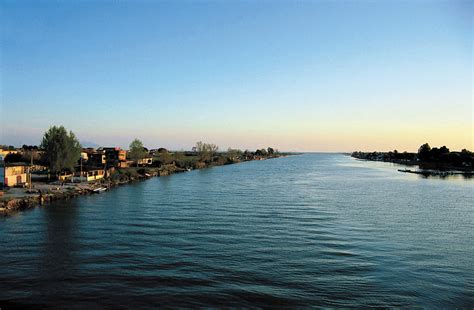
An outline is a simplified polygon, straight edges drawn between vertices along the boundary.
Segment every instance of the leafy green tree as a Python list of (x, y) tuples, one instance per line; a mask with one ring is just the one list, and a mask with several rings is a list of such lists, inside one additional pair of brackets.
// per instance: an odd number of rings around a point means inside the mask
[(40, 148), (45, 151), (45, 159), (52, 173), (57, 174), (65, 170), (74, 171), (74, 167), (80, 157), (81, 149), (81, 145), (72, 131), (68, 132), (63, 126), (52, 126), (45, 133), (42, 140)]
[(142, 141), (136, 138), (131, 143), (129, 147), (129, 157), (134, 161), (136, 161), (138, 168), (138, 162), (139, 160), (144, 158), (146, 154), (145, 148), (144, 147)]

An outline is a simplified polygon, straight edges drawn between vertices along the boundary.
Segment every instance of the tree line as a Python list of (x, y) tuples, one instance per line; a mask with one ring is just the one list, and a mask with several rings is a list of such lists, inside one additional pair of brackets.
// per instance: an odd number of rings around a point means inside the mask
[(456, 168), (459, 169), (472, 170), (474, 167), (474, 153), (466, 149), (462, 149), (461, 151), (452, 151), (446, 146), (432, 148), (428, 143), (424, 143), (419, 148), (417, 153), (405, 152), (401, 153), (396, 150), (388, 152), (353, 152), (352, 157), (369, 160), (385, 161), (399, 163), (416, 164), (423, 168), (448, 169)]
[(421, 145), (418, 151), (417, 156), (419, 161), (425, 166), (430, 166), (441, 167), (445, 166), (464, 167), (474, 167), (474, 153), (466, 149), (462, 149), (460, 152), (452, 151), (445, 146), (439, 147), (432, 147), (427, 143)]
[[(79, 141), (73, 132), (68, 130), (63, 126), (51, 126), (44, 134), (39, 147), (31, 145), (23, 145), (21, 154), (10, 154), (5, 157), (5, 162), (31, 162), (47, 166), (52, 174), (60, 175), (59, 174), (66, 171), (73, 172), (79, 161), (82, 147)], [(225, 152), (219, 152), (219, 147), (215, 144), (198, 141), (190, 152), (183, 151), (170, 153), (165, 148), (160, 148), (158, 154), (155, 154), (155, 165), (174, 164), (181, 168), (200, 168), (211, 165), (221, 165), (233, 163), (244, 160), (252, 160), (255, 156), (262, 157), (274, 156), (279, 152), (270, 147), (259, 149), (253, 152), (230, 148)], [(149, 154), (148, 150), (144, 147), (143, 142), (137, 138), (130, 143), (127, 157), (137, 163), (142, 159)], [(12, 150), (15, 148), (10, 145), (8, 149)]]

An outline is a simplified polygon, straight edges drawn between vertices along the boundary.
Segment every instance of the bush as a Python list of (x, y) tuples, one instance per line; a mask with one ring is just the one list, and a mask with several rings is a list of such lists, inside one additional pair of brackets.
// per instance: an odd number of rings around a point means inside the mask
[(198, 160), (197, 156), (196, 155), (190, 156), (188, 156), (183, 153), (175, 153), (174, 157), (174, 161), (177, 167), (186, 169), (190, 168), (194, 168), (196, 163)]
[(203, 162), (201, 161), (197, 161), (199, 162), (196, 162), (194, 167), (197, 169), (205, 168), (206, 166), (207, 165)]

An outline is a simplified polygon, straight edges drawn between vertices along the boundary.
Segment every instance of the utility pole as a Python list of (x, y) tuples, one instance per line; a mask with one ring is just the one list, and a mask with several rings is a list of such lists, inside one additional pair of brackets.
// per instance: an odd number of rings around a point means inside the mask
[(32, 173), (31, 169), (32, 171), (33, 161), (33, 149), (31, 149), (30, 158), (31, 156), (31, 163), (29, 169), (29, 178), (30, 176), (29, 184), (29, 188), (31, 191), (32, 187)]
[(83, 172), (82, 169), (82, 164), (83, 158), (81, 154), (80, 169), (80, 183), (82, 183)]

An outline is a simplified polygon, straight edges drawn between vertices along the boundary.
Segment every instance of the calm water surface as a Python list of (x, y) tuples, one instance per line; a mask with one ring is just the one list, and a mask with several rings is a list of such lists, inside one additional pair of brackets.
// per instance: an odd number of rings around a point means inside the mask
[(340, 154), (307, 154), (297, 156), (214, 168), (154, 179), (114, 189), (107, 193), (60, 202), (0, 219), (0, 305), (51, 306), (67, 308), (182, 306), (327, 306), (331, 307), (366, 306), (425, 306), (431, 308), (474, 308), (474, 180), (460, 178), (442, 179), (399, 173), (394, 164), (358, 161)]

